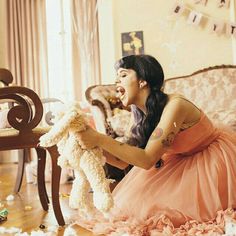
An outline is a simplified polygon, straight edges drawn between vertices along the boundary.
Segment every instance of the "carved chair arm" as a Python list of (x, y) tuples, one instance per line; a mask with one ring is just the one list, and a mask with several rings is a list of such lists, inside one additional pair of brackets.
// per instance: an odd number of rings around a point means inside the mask
[(43, 115), (43, 106), (41, 101), (38, 95), (32, 90), (28, 88), (20, 86), (13, 86), (11, 87), (6, 87), (0, 88), (0, 103), (6, 101), (10, 102), (9, 101), (14, 103), (14, 105), (10, 108), (7, 116), (9, 124), (14, 128), (20, 131), (27, 131), (31, 130), (37, 126), (41, 120)]
[(10, 85), (13, 81), (13, 77), (10, 71), (6, 69), (2, 68), (0, 68), (0, 82), (2, 82), (5, 86), (9, 86), (9, 83)]

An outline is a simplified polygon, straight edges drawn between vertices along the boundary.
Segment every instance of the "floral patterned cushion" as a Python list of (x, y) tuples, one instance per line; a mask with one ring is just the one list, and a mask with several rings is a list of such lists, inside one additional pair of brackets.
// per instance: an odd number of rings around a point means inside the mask
[(229, 126), (235, 131), (236, 131), (236, 110), (220, 110), (216, 111), (210, 112), (207, 114), (210, 119), (215, 123), (223, 123)]
[(126, 110), (120, 110), (122, 111), (118, 112), (111, 117), (107, 118), (108, 123), (110, 124), (112, 128), (115, 132), (117, 136), (121, 137), (126, 136), (128, 136), (129, 132), (130, 129), (132, 125), (131, 122), (131, 112), (130, 112)]

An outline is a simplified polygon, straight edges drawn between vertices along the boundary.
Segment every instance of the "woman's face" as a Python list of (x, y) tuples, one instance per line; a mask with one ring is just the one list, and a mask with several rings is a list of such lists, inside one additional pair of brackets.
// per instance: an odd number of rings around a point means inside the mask
[(139, 81), (137, 77), (137, 75), (135, 71), (131, 69), (119, 68), (117, 72), (116, 84), (117, 88), (118, 96), (125, 107), (132, 104), (135, 104), (139, 91)]

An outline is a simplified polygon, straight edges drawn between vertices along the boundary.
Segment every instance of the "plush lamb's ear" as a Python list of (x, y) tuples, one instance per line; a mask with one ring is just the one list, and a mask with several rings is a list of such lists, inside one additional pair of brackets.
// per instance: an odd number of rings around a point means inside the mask
[(71, 111), (69, 112), (64, 114), (64, 116), (59, 120), (55, 124), (50, 130), (49, 132), (44, 135), (40, 137), (40, 141), (39, 145), (43, 147), (48, 147), (52, 146), (56, 144), (66, 135), (67, 135), (68, 129), (72, 123), (73, 123), (77, 116), (77, 112), (75, 111)]

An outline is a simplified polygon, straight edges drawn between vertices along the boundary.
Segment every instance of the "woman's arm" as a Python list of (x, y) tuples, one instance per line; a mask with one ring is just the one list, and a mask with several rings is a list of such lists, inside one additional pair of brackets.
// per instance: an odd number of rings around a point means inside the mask
[(80, 143), (83, 148), (91, 148), (95, 146), (101, 147), (102, 149), (123, 161), (132, 165), (140, 167), (145, 169), (149, 169), (155, 165), (155, 164), (162, 156), (171, 146), (174, 140), (175, 135), (179, 132), (181, 125), (185, 119), (187, 114), (187, 110), (183, 103), (184, 103), (183, 99), (174, 99), (173, 101), (169, 102), (165, 109), (165, 112), (163, 112), (161, 119), (159, 123), (153, 132), (149, 139), (145, 149), (143, 149), (119, 142), (106, 135), (102, 134), (90, 129), (86, 131), (79, 134), (80, 139)]
[(103, 153), (106, 158), (106, 162), (110, 164), (111, 165), (123, 170), (128, 167), (129, 164), (123, 161), (122, 161), (114, 156), (110, 153), (104, 150), (103, 149)]
[(132, 165), (138, 166), (146, 169), (147, 167), (145, 166), (150, 162), (146, 161), (145, 160), (145, 159), (149, 159), (149, 157), (145, 157), (146, 154), (144, 150), (140, 148), (134, 147), (124, 143), (119, 142), (115, 140), (110, 137), (103, 134), (99, 134), (99, 140), (98, 145), (104, 150), (109, 153), (110, 153), (114, 156), (116, 156), (121, 160)]
[(175, 135), (178, 133), (181, 125), (185, 119), (187, 114), (187, 111), (183, 101), (180, 99), (175, 99), (166, 106), (165, 112), (162, 115), (161, 119), (158, 125), (153, 132), (147, 144), (145, 149), (143, 149), (119, 142), (105, 135), (100, 134), (98, 145), (105, 150), (110, 153), (127, 163), (146, 169), (150, 169), (162, 156), (171, 146), (174, 140)]

